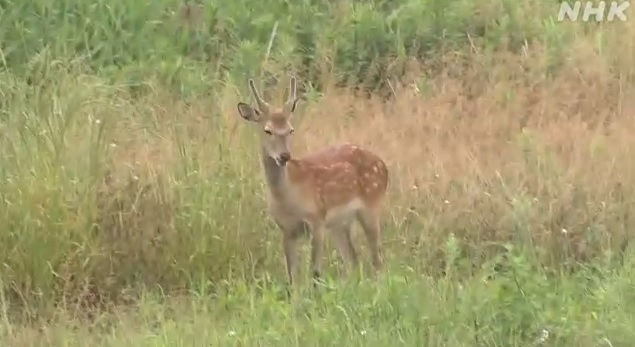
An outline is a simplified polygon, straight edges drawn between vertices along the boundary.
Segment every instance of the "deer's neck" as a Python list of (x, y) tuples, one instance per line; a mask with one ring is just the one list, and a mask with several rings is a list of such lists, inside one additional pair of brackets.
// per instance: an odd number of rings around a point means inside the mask
[(275, 160), (266, 154), (264, 148), (261, 155), (265, 173), (266, 182), (271, 192), (274, 196), (278, 198), (282, 197), (286, 190), (287, 183), (287, 179), (286, 170), (285, 166), (278, 166)]

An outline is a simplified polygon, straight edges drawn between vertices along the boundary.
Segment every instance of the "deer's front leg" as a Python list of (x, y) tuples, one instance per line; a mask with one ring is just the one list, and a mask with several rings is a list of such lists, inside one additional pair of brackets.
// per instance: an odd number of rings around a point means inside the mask
[(292, 230), (286, 230), (283, 234), (283, 248), (285, 257), (288, 283), (290, 286), (294, 284), (295, 274), (297, 270), (298, 246), (299, 236), (292, 232)]
[(283, 249), (285, 258), (287, 275), (288, 281), (288, 285), (291, 286), (295, 283), (295, 275), (297, 271), (298, 249), (300, 239), (305, 232), (306, 224), (300, 221), (286, 221), (281, 218), (276, 218), (276, 222), (282, 233), (282, 237)]
[(322, 223), (314, 222), (311, 226), (311, 233), (312, 231), (311, 240), (311, 267), (313, 275), (314, 287), (316, 287), (318, 282), (321, 280), (322, 272), (322, 261), (324, 245), (324, 228), (322, 228)]

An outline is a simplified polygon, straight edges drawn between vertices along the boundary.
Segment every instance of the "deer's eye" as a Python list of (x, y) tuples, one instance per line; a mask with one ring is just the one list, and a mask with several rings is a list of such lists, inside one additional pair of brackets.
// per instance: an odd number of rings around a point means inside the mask
[(270, 130), (266, 129), (267, 130), (264, 130), (267, 135), (272, 135), (272, 132)]

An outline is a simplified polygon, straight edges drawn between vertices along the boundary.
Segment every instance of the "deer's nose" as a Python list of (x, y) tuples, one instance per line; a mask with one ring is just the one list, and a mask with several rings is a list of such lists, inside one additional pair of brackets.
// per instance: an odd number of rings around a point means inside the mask
[(291, 156), (289, 152), (284, 152), (280, 154), (280, 159), (283, 164), (287, 162), (291, 159)]

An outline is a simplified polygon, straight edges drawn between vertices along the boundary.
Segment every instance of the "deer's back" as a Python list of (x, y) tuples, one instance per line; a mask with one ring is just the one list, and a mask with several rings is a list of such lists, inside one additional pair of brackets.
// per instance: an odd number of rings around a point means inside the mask
[(301, 158), (290, 161), (288, 165), (288, 172), (290, 181), (299, 188), (303, 197), (310, 200), (317, 213), (324, 216), (339, 209), (353, 210), (365, 206), (370, 206), (379, 202), (385, 194), (388, 181), (388, 171), (384, 162), (375, 154), (356, 145), (347, 143), (342, 145), (329, 147)]

